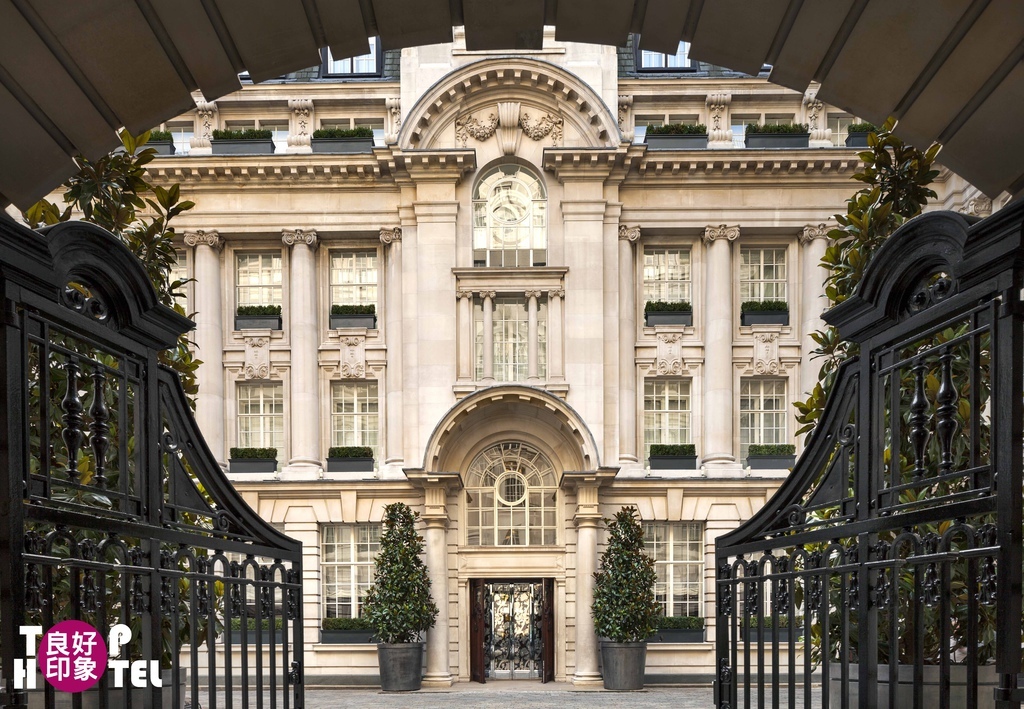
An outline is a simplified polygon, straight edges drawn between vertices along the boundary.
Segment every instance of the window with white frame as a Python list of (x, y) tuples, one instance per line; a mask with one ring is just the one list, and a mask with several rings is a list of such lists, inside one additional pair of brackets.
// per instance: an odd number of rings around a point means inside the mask
[(768, 247), (745, 247), (741, 250), (740, 301), (787, 301), (787, 285), (786, 248)]
[(370, 380), (333, 382), (331, 386), (331, 446), (364, 446), (372, 448), (375, 461), (379, 459), (379, 405), (378, 382)]
[(689, 379), (669, 378), (649, 378), (644, 381), (644, 397), (643, 401), (644, 413), (644, 460), (648, 459), (652, 444), (682, 444), (691, 442), (691, 384)]
[[(500, 296), (492, 299), (492, 375), (495, 380), (514, 382), (527, 380), (529, 375), (529, 320), (528, 299), (521, 296)], [(484, 309), (486, 301), (478, 296), (474, 299), (473, 308), (475, 370), (477, 379), (484, 378), (484, 352), (485, 326)], [(547, 372), (547, 298), (538, 297), (537, 302), (537, 376), (545, 379)]]
[(257, 305), (282, 305), (283, 300), (282, 285), (282, 253), (278, 252), (240, 252), (236, 254), (236, 306)]
[(324, 525), (321, 530), (321, 557), (323, 618), (356, 618), (361, 616), (363, 601), (374, 577), (374, 562), (380, 547), (380, 525), (375, 523), (359, 524)]
[(354, 249), (352, 250), (331, 250), (330, 255), (330, 292), (332, 305), (378, 305), (378, 255), (376, 249)]
[(259, 122), (262, 129), (270, 130), (275, 148), (274, 153), (285, 153), (288, 147), (289, 125), (287, 120), (264, 120)]
[(172, 135), (172, 139), (176, 155), (187, 155), (191, 148), (191, 140), (194, 136), (194, 125), (191, 121), (186, 123), (167, 123), (166, 128)]
[(830, 113), (827, 118), (828, 126), (831, 130), (831, 140), (834, 145), (839, 146), (845, 146), (846, 141), (848, 134), (848, 129), (850, 125), (856, 122), (853, 116), (846, 114)]
[(746, 125), (756, 125), (760, 124), (761, 120), (759, 115), (749, 115), (733, 114), (730, 119), (731, 128), (733, 136), (733, 146), (739, 148), (745, 147)]
[(783, 444), (788, 443), (786, 418), (788, 407), (786, 393), (786, 380), (765, 378), (742, 378), (740, 385), (740, 430), (741, 458), (746, 459), (750, 444)]
[(324, 74), (333, 76), (356, 75), (372, 75), (377, 74), (381, 71), (380, 60), (380, 42), (379, 37), (370, 37), (369, 42), (369, 53), (350, 58), (335, 59), (330, 49), (326, 50), (324, 57)]
[(691, 254), (689, 248), (667, 247), (645, 247), (643, 253), (643, 294), (644, 302), (662, 301), (667, 302), (691, 301)]
[(238, 448), (277, 448), (280, 455), (284, 446), (284, 419), (283, 386), (280, 382), (237, 383)]
[(515, 546), (552, 545), (556, 543), (557, 515), (557, 484), (553, 467), (544, 454), (529, 444), (515, 441), (509, 441), (496, 444), (478, 454), (469, 467), (466, 477), (467, 515), (467, 544), (473, 546)]
[(669, 54), (645, 50), (638, 50), (638, 71), (662, 70), (687, 70), (694, 67), (689, 57), (690, 44), (686, 42), (680, 42), (674, 54)]
[[(183, 247), (175, 248), (176, 260), (169, 270), (168, 279), (168, 284), (176, 294), (174, 300), (175, 304), (180, 305), (188, 314), (188, 293), (190, 284), (185, 282), (189, 279), (188, 272), (188, 251)], [(180, 284), (175, 287), (176, 283)]]
[(473, 254), (474, 266), (504, 267), (525, 267), (546, 265), (546, 205), (546, 193), (543, 182), (531, 170), (519, 165), (500, 165), (486, 172), (478, 181), (473, 195)]
[(656, 579), (655, 594), (665, 616), (676, 617), (703, 617), (704, 535), (703, 524), (691, 522), (642, 522), (646, 551), (655, 561)]
[(384, 119), (371, 117), (342, 117), (338, 118), (329, 118), (321, 119), (319, 128), (326, 129), (350, 130), (362, 127), (369, 128), (373, 134), (374, 145), (381, 146), (385, 145), (384, 134)]

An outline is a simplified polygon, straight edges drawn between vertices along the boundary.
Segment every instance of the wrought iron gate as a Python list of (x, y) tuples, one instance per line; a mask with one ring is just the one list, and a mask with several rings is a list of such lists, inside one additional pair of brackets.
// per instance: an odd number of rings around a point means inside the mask
[(879, 249), (855, 296), (824, 314), (845, 339), (859, 344), (860, 357), (844, 365), (826, 408), (790, 478), (758, 514), (717, 543), (717, 707), (871, 707), (960, 709), (1020, 707), (1022, 616), (1022, 396), (1024, 392), (1021, 288), (1024, 283), (1023, 202), (979, 223), (951, 213), (925, 214), (902, 227)]
[(494, 582), (485, 584), (484, 652), (486, 677), (490, 679), (512, 679), (539, 678), (541, 674), (542, 658), (541, 613), (542, 583), (529, 582)]
[[(56, 705), (52, 686), (19, 672), (26, 657), (26, 643), (18, 626), (50, 626), (64, 619), (77, 619), (96, 627), (105, 640), (112, 624), (128, 625), (134, 638), (110, 659), (158, 661), (163, 671), (163, 688), (116, 688), (110, 672), (101, 675), (94, 699), (77, 694), (73, 706), (152, 707), (302, 708), (302, 638), (301, 546), (260, 519), (240, 498), (220, 469), (197, 428), (176, 375), (158, 365), (158, 354), (193, 324), (159, 304), (144, 268), (113, 235), (88, 224), (66, 223), (36, 233), (0, 217), (0, 288), (3, 294), (3, 322), (0, 331), (0, 490), (0, 654), (4, 683), (0, 706)], [(36, 697), (24, 690), (37, 680)]]

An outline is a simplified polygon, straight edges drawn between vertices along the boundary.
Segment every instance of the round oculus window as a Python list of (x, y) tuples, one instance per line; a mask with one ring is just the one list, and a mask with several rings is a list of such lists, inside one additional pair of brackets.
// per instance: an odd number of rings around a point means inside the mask
[(515, 506), (523, 503), (525, 499), (527, 490), (527, 482), (525, 477), (519, 471), (507, 471), (498, 477), (495, 485), (497, 497), (500, 503), (509, 506)]

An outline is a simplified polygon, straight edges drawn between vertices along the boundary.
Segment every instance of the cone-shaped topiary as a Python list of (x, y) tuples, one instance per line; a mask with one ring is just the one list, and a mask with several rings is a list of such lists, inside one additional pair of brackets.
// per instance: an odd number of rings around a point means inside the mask
[(645, 553), (643, 532), (634, 507), (628, 506), (616, 513), (614, 520), (605, 520), (610, 532), (606, 548), (600, 559), (600, 570), (594, 574), (596, 581), (592, 608), (597, 634), (614, 642), (642, 642), (653, 634), (661, 611), (654, 592), (656, 580), (655, 561)]
[(368, 589), (363, 608), (363, 615), (372, 626), (379, 641), (383, 643), (406, 643), (419, 641), (420, 633), (434, 626), (438, 610), (430, 595), (430, 582), (426, 566), (422, 560), (423, 538), (415, 532), (414, 523), (418, 516), (405, 503), (395, 503), (385, 506), (379, 552), (376, 558), (374, 584)]

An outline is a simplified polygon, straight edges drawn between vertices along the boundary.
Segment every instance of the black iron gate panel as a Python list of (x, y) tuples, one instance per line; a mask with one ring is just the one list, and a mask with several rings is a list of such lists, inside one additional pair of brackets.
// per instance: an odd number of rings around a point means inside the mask
[[(56, 706), (57, 689), (25, 668), (31, 656), (19, 628), (38, 625), (44, 630), (63, 620), (82, 620), (119, 646), (110, 648), (109, 665), (144, 662), (147, 682), (131, 687), (131, 671), (108, 670), (74, 705), (107, 707), (302, 708), (302, 638), (301, 546), (263, 521), (246, 505), (223, 474), (197, 428), (176, 375), (158, 364), (159, 350), (173, 346), (179, 334), (192, 328), (192, 322), (159, 305), (143, 267), (114, 236), (88, 224), (65, 223), (37, 233), (19, 226), (0, 218), (0, 285), (4, 297), (0, 357), (3, 391), (0, 406), (0, 511), (0, 649), (4, 682), (1, 706)], [(111, 627), (125, 625), (111, 638)]]
[(751, 707), (968, 709), (1020, 707), (1022, 616), (1022, 475), (1024, 370), (1021, 303), (1024, 203), (979, 222), (946, 212), (919, 217), (898, 230), (878, 251), (855, 296), (824, 314), (846, 340), (858, 343), (860, 355), (842, 367), (824, 413), (788, 480), (762, 510), (737, 530), (718, 539), (716, 551), (716, 706), (720, 709)]

